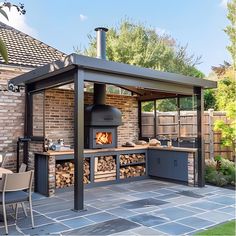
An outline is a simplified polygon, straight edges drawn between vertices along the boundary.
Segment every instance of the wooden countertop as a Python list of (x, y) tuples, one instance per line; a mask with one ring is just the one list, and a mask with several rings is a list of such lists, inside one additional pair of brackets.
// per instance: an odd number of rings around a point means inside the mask
[[(90, 154), (105, 152), (125, 151), (135, 150), (150, 149), (165, 150), (170, 151), (189, 152), (196, 152), (197, 150), (197, 148), (193, 148), (177, 147), (171, 146), (173, 147), (161, 146), (157, 146), (141, 145), (137, 145), (134, 147), (121, 147), (115, 148), (97, 149), (84, 149), (84, 153), (86, 154)], [(56, 151), (38, 152), (35, 154), (52, 155), (69, 155), (74, 154), (74, 150), (70, 150), (66, 151)]]

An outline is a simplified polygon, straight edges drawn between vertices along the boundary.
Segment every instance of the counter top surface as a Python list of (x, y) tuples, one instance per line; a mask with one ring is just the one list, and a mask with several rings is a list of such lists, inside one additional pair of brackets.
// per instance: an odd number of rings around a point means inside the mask
[[(170, 151), (189, 152), (196, 152), (197, 150), (197, 148), (193, 148), (177, 147), (171, 146), (173, 147), (161, 146), (157, 146), (141, 145), (137, 145), (134, 147), (121, 147), (115, 148), (97, 149), (84, 149), (84, 154), (105, 153), (103, 152), (128, 151), (137, 150), (150, 149), (165, 150)], [(50, 156), (55, 155), (67, 155), (74, 154), (74, 150), (70, 150), (66, 151), (56, 151), (38, 152), (36, 154), (46, 155)]]

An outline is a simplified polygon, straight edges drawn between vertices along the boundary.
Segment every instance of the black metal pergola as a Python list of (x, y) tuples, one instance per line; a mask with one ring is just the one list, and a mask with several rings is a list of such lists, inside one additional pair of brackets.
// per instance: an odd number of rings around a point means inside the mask
[[(19, 86), (25, 86), (25, 120), (24, 133), (25, 137), (30, 137), (34, 140), (41, 138), (32, 136), (32, 97), (33, 94), (52, 88), (72, 83), (74, 83), (75, 102), (74, 113), (74, 153), (75, 173), (74, 196), (74, 210), (82, 210), (84, 206), (83, 163), (84, 147), (84, 82), (86, 81), (94, 83), (111, 84), (130, 91), (138, 95), (139, 101), (145, 101), (153, 99), (195, 95), (197, 104), (197, 115), (198, 173), (198, 186), (204, 186), (204, 148), (203, 131), (203, 111), (204, 107), (203, 102), (203, 90), (207, 88), (216, 88), (217, 82), (171, 73), (158, 71), (150, 69), (133, 66), (126, 64), (113, 62), (100, 59), (83, 56), (75, 54), (71, 54), (63, 60), (54, 62), (12, 79), (9, 82), (9, 89)], [(27, 144), (25, 144), (25, 154), (27, 150)], [(139, 106), (139, 113), (141, 112), (140, 105)]]

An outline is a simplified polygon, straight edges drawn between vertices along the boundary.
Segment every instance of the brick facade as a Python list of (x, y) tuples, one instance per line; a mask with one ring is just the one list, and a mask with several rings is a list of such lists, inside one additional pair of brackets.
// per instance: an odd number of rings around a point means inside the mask
[(7, 81), (10, 79), (29, 71), (29, 69), (18, 68), (7, 66), (1, 66), (0, 69), (0, 156), (7, 159), (6, 167), (15, 170), (16, 166), (16, 144), (18, 136), (23, 136), (24, 126), (24, 91), (17, 93), (7, 91)]
[[(70, 90), (53, 89), (45, 92), (45, 136), (55, 141), (60, 138), (64, 139), (67, 144), (73, 144), (74, 131), (73, 127), (74, 107), (74, 92)], [(118, 143), (119, 147), (123, 143), (127, 141), (134, 141), (138, 139), (138, 103), (136, 97), (121, 95), (107, 94), (106, 103), (115, 107), (121, 110), (122, 114), (122, 120), (123, 124), (118, 129)], [(89, 105), (93, 103), (93, 94), (85, 92), (85, 105)]]
[[(16, 169), (16, 152), (17, 138), (24, 135), (24, 111), (25, 107), (24, 100), (25, 97), (24, 90), (16, 93), (7, 91), (7, 84), (8, 80), (31, 70), (31, 68), (20, 68), (8, 66), (1, 66), (0, 69), (0, 157), (7, 158), (7, 162), (6, 167), (15, 171)], [(74, 95), (73, 90), (52, 89), (45, 92), (46, 93), (35, 94), (33, 100), (33, 124), (34, 130), (33, 134), (36, 136), (43, 136), (43, 107), (45, 107), (45, 136), (54, 140), (55, 141), (60, 138), (65, 139), (65, 142), (69, 144), (73, 144), (73, 127)], [(121, 110), (123, 125), (118, 128), (118, 145), (120, 145), (126, 141), (134, 141), (138, 139), (138, 105), (136, 97), (120, 95), (107, 94), (107, 104), (114, 106)], [(31, 143), (29, 146), (30, 162), (29, 164), (32, 169), (34, 164), (33, 155), (34, 151), (38, 150), (43, 150), (43, 143)], [(88, 105), (93, 103), (93, 95), (90, 93), (85, 93), (85, 104)], [(44, 98), (45, 95), (45, 104), (43, 104)]]

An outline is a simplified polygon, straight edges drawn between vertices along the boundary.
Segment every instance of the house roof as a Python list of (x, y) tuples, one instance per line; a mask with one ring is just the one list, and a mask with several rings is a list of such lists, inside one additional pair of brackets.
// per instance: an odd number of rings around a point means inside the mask
[[(0, 22), (0, 36), (6, 45), (8, 51), (9, 65), (21, 66), (34, 68), (45, 65), (54, 61), (59, 60), (66, 56), (66, 54), (28, 35), (12, 27)], [(3, 59), (0, 55), (0, 64), (5, 64)]]

